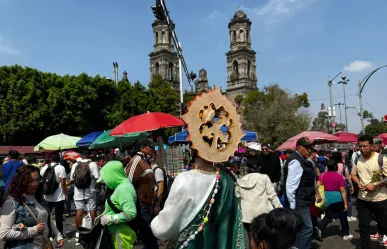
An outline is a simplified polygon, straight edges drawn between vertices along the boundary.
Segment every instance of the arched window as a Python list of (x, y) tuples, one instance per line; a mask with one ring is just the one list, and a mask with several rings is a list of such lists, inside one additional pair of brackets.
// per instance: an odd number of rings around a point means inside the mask
[(250, 79), (251, 67), (251, 62), (252, 61), (248, 60), (247, 72), (247, 76), (249, 80)]
[(155, 34), (155, 44), (158, 44), (159, 42), (159, 35), (157, 31)]
[(165, 43), (165, 35), (166, 35), (164, 30), (163, 32), (162, 30), (161, 39), (161, 43)]
[(239, 77), (239, 68), (238, 63), (239, 62), (235, 61), (233, 63), (233, 72), (237, 80)]
[(155, 74), (160, 74), (160, 67), (158, 62), (156, 62), (155, 65)]
[(172, 44), (172, 33), (171, 32), (167, 33), (169, 34), (169, 38), (168, 36), (169, 42), (168, 40), (169, 44)]
[(174, 67), (172, 62), (170, 62), (168, 66), (168, 77), (167, 75), (168, 80), (173, 80), (173, 67)]
[(237, 37), (235, 29), (232, 33), (232, 41), (235, 42), (236, 42), (236, 35)]
[(247, 30), (246, 33), (246, 40), (248, 43), (250, 38), (249, 37), (249, 30)]
[(244, 40), (244, 31), (242, 28), (239, 32), (239, 41), (243, 42)]

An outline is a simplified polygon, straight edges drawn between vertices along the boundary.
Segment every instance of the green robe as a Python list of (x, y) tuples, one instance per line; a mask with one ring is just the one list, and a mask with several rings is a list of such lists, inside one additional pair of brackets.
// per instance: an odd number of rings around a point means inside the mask
[(111, 200), (115, 207), (123, 211), (119, 214), (115, 214), (106, 201), (104, 215), (110, 216), (114, 222), (108, 226), (109, 231), (112, 236), (113, 243), (116, 249), (132, 249), (136, 239), (136, 234), (127, 223), (135, 218), (137, 214), (136, 209), (136, 193), (134, 188), (126, 176), (122, 164), (118, 161), (111, 161), (102, 168), (100, 173), (101, 177), (100, 178), (110, 189), (115, 190), (111, 196)]
[(195, 239), (189, 242), (187, 247), (184, 247), (184, 241), (197, 231), (198, 227), (203, 221), (204, 214), (206, 211), (211, 198), (212, 193), (205, 205), (201, 210), (185, 229), (182, 232), (179, 239), (175, 244), (171, 244), (168, 248), (204, 249), (245, 249), (244, 232), (240, 203), (235, 194), (235, 183), (229, 175), (221, 171), (221, 178), (219, 182), (219, 188), (218, 192), (215, 196), (215, 202), (211, 209), (208, 223), (205, 224), (202, 232), (198, 233), (195, 237)]

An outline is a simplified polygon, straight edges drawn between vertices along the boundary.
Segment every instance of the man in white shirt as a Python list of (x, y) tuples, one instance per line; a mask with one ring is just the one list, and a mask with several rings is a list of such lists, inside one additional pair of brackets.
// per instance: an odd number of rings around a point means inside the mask
[[(84, 213), (85, 209), (89, 212), (92, 219), (94, 223), (96, 216), (96, 181), (100, 176), (99, 172), (99, 168), (96, 163), (91, 161), (89, 158), (89, 154), (87, 150), (81, 152), (81, 157), (82, 159), (73, 165), (71, 170), (70, 177), (70, 183), (75, 183), (74, 190), (74, 200), (77, 212), (76, 217), (76, 228), (81, 227)], [(90, 174), (91, 180), (89, 187), (85, 188), (78, 188), (76, 182), (76, 169), (80, 164), (89, 167)]]
[(58, 153), (53, 153), (51, 156), (51, 163), (45, 165), (40, 171), (41, 176), (43, 177), (48, 167), (52, 167), (55, 173), (56, 182), (60, 184), (53, 194), (48, 195), (44, 195), (44, 198), (48, 204), (50, 214), (55, 206), (55, 210), (56, 226), (63, 236), (64, 235), (63, 230), (63, 225), (64, 203), (67, 196), (66, 173), (64, 166), (60, 165), (60, 157)]
[(163, 209), (165, 201), (167, 196), (165, 195), (167, 190), (167, 181), (164, 177), (164, 172), (162, 168), (158, 166), (156, 161), (156, 157), (151, 158), (151, 166), (154, 173), (155, 179), (157, 185), (156, 200), (154, 204), (154, 215), (158, 215), (161, 210)]

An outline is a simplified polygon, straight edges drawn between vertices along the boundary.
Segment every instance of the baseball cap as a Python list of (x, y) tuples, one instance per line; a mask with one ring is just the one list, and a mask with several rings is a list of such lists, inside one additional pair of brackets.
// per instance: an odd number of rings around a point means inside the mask
[(155, 147), (155, 143), (149, 138), (143, 138), (137, 141), (137, 148), (140, 149), (146, 146), (153, 148)]
[(271, 145), (268, 143), (262, 143), (261, 148), (268, 147), (266, 148), (271, 148)]
[(382, 140), (376, 137), (373, 139), (373, 144), (376, 145), (381, 145), (382, 144)]
[(312, 144), (308, 138), (306, 137), (302, 137), (298, 139), (296, 143), (296, 146), (306, 146), (310, 147)]

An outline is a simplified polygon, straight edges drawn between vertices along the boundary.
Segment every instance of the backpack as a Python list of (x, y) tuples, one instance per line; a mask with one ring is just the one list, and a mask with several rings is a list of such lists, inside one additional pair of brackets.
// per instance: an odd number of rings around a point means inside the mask
[(83, 162), (79, 161), (75, 169), (74, 178), (74, 185), (79, 189), (86, 189), (90, 187), (92, 180), (91, 171), (89, 165), (91, 162), (92, 161)]
[(45, 195), (51, 195), (55, 193), (59, 186), (59, 183), (56, 178), (55, 170), (54, 168), (59, 164), (57, 163), (53, 165), (52, 166), (51, 163), (47, 165), (47, 168), (44, 173), (42, 179), (42, 194)]
[[(380, 169), (384, 168), (383, 167), (383, 163), (384, 155), (380, 153), (379, 152), (378, 159), (378, 164)], [(361, 155), (357, 155), (354, 160), (354, 165), (357, 165), (358, 160), (359, 162), (360, 156)]]
[(153, 169), (154, 174), (155, 174), (157, 169), (161, 169), (163, 171), (164, 185), (165, 186), (164, 189), (163, 196), (161, 202), (161, 208), (163, 208), (165, 202), (169, 194), (172, 184), (174, 180), (175, 179), (168, 175), (167, 176), (166, 170), (163, 168), (158, 166)]

